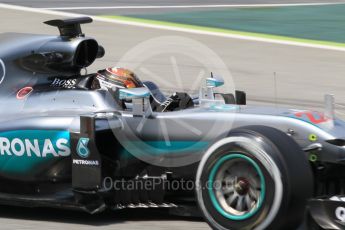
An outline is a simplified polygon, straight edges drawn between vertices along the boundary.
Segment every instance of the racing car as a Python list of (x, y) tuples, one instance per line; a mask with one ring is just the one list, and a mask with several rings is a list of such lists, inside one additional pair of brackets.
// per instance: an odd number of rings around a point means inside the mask
[[(108, 209), (115, 210), (127, 208), (163, 208), (187, 212), (189, 206), (197, 207), (209, 225), (214, 229), (240, 230), (245, 229), (297, 229), (306, 218), (311, 229), (345, 229), (345, 147), (345, 123), (334, 115), (334, 98), (328, 95), (325, 101), (325, 112), (247, 105), (245, 91), (218, 93), (217, 88), (224, 84), (224, 80), (215, 74), (210, 74), (196, 96), (183, 92), (176, 92), (170, 97), (164, 94), (154, 82), (142, 81), (130, 71), (122, 68), (108, 68), (93, 74), (82, 74), (82, 70), (104, 55), (104, 48), (93, 38), (87, 37), (82, 33), (81, 24), (93, 22), (89, 17), (48, 21), (44, 23), (59, 28), (59, 36), (10, 33), (0, 34), (0, 103), (1, 107), (0, 124), (0, 204), (34, 207), (50, 207), (81, 210), (94, 214)], [(120, 84), (114, 88), (113, 82)], [(113, 75), (125, 77), (120, 79)]]

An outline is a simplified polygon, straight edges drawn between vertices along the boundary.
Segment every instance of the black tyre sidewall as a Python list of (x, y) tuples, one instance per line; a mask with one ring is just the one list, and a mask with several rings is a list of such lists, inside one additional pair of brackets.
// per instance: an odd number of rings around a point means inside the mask
[(263, 218), (268, 211), (273, 200), (271, 197), (266, 196), (263, 204), (259, 211), (252, 216), (248, 219), (244, 221), (232, 221), (220, 214), (214, 207), (210, 198), (206, 184), (209, 180), (209, 176), (211, 171), (213, 167), (216, 163), (221, 157), (233, 154), (239, 154), (244, 155), (250, 158), (256, 162), (259, 166), (261, 170), (264, 175), (266, 184), (266, 194), (273, 194), (274, 192), (273, 186), (267, 186), (267, 184), (273, 185), (274, 183), (270, 177), (268, 172), (261, 163), (260, 161), (244, 150), (237, 147), (237, 150), (235, 151), (230, 151), (227, 149), (236, 147), (232, 144), (225, 144), (214, 153), (207, 163), (207, 167), (201, 178), (203, 189), (203, 195), (205, 206), (208, 207), (208, 211), (211, 216), (219, 222), (221, 223), (221, 225), (227, 229), (252, 229), (257, 223), (259, 219)]
[[(201, 193), (203, 207), (207, 209), (206, 219), (214, 229), (219, 229), (219, 225), (224, 229), (240, 230), (255, 229), (271, 210), (275, 193), (275, 182), (270, 173), (270, 168), (265, 167), (263, 163), (247, 147), (236, 143), (227, 143), (216, 149), (208, 158), (205, 163), (199, 178), (200, 188), (197, 192)], [(251, 140), (253, 144), (258, 145), (264, 152), (268, 154), (278, 169), (280, 174), (282, 187), (282, 197), (279, 209), (276, 214), (273, 220), (265, 229), (292, 229), (299, 225), (303, 219), (305, 211), (307, 198), (312, 195), (313, 179), (310, 167), (305, 155), (296, 142), (284, 133), (278, 130), (272, 128), (259, 126), (250, 126), (232, 131), (228, 137), (245, 137)], [(247, 219), (239, 221), (229, 219), (220, 214), (215, 208), (211, 201), (208, 191), (205, 185), (208, 181), (210, 173), (217, 160), (223, 156), (236, 153), (240, 153), (250, 158), (258, 164), (265, 178), (266, 188), (266, 194), (261, 208), (254, 215)], [(218, 226), (214, 222), (218, 224)]]

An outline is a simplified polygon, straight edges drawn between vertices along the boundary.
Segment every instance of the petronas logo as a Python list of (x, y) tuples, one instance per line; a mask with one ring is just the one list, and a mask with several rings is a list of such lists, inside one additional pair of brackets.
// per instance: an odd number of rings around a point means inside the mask
[(87, 158), (90, 154), (90, 152), (87, 146), (89, 142), (89, 138), (80, 138), (77, 145), (77, 151), (78, 155), (82, 158)]

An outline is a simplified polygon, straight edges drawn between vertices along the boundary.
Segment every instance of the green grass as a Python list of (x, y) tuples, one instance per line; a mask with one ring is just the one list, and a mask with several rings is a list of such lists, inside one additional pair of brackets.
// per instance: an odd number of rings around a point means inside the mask
[(286, 36), (271, 34), (259, 33), (251, 32), (236, 30), (220, 28), (194, 25), (162, 21), (132, 17), (122, 16), (102, 16), (102, 17), (111, 19), (115, 19), (121, 21), (137, 22), (147, 24), (155, 25), (159, 25), (171, 27), (183, 28), (196, 30), (203, 31), (220, 33), (234, 35), (238, 35), (257, 38), (264, 38), (276, 40), (281, 41), (286, 41), (303, 43), (329, 46), (338, 47), (345, 47), (345, 43), (328, 41), (322, 40), (317, 40), (309, 39), (294, 37)]
[(237, 8), (231, 8), (219, 10), (194, 11), (186, 12), (179, 12), (160, 14), (148, 14), (117, 16), (105, 16), (103, 17), (114, 18), (119, 20), (134, 21), (146, 23), (188, 28), (207, 31), (226, 33), (266, 38), (328, 45), (337, 46), (344, 46), (345, 42), (345, 4), (337, 4), (335, 5), (308, 6), (269, 7)]

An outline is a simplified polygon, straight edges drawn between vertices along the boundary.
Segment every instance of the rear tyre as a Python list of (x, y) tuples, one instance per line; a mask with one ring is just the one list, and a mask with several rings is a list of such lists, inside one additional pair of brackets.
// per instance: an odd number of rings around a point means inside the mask
[(219, 141), (209, 148), (203, 157), (199, 165), (196, 178), (196, 193), (199, 206), (206, 220), (213, 229), (229, 229), (233, 230), (252, 229), (260, 230), (267, 229), (285, 229), (292, 230), (297, 228), (303, 220), (307, 202), (313, 191), (313, 178), (310, 166), (305, 154), (294, 140), (284, 133), (273, 128), (260, 126), (249, 126), (231, 132), (228, 137)]

